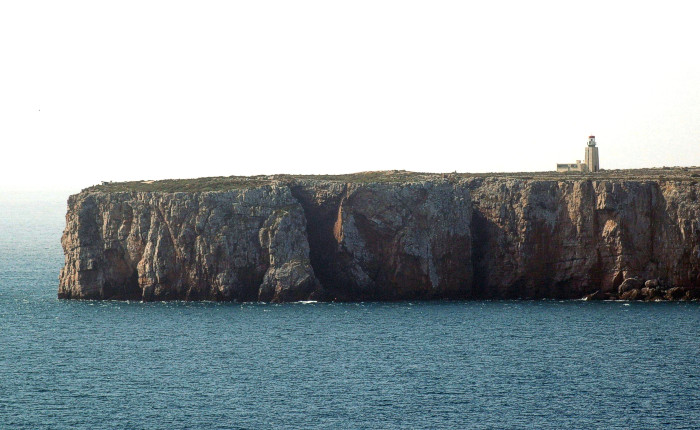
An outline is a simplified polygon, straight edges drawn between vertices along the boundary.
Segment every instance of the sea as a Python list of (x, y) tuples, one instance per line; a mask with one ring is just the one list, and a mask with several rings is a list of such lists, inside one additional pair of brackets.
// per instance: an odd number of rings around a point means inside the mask
[(260, 303), (73, 301), (57, 300), (58, 274), (64, 260), (59, 240), (64, 226), (67, 194), (0, 195), (0, 429), (639, 429), (700, 429), (700, 303), (647, 303), (562, 301), (442, 301), (386, 303)]

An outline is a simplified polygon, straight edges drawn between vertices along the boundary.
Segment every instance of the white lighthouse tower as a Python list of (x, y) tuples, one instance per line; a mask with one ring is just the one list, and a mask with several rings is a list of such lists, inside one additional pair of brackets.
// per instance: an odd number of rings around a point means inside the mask
[(598, 149), (596, 146), (595, 136), (591, 135), (588, 139), (588, 142), (585, 153), (585, 163), (587, 167), (589, 172), (599, 172), (599, 158)]

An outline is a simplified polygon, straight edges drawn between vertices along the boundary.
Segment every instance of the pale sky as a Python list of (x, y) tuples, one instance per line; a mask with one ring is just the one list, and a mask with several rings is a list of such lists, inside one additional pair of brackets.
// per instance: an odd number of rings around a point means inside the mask
[(601, 169), (700, 165), (700, 3), (664, 1), (361, 1), (264, 1), (23, 1), (0, 2), (0, 190), (80, 189), (104, 180), (130, 180), (283, 173), (339, 173), (392, 169), (440, 172), (553, 171), (556, 163), (583, 159), (588, 134), (597, 135)]

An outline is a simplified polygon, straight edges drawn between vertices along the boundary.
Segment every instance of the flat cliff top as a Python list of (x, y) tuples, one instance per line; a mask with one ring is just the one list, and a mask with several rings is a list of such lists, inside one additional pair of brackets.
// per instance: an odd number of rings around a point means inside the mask
[(149, 180), (122, 182), (109, 182), (82, 189), (83, 192), (191, 192), (222, 191), (251, 188), (274, 184), (291, 184), (303, 182), (332, 182), (365, 184), (372, 183), (399, 183), (448, 180), (452, 181), (475, 178), (496, 178), (546, 181), (575, 180), (625, 180), (682, 181), (695, 182), (700, 180), (700, 166), (692, 167), (670, 167), (616, 170), (604, 170), (594, 173), (584, 173), (574, 172), (560, 173), (552, 171), (538, 172), (482, 173), (433, 173), (413, 172), (402, 170), (374, 171), (337, 175), (292, 175), (286, 174), (247, 176), (210, 177), (186, 179)]

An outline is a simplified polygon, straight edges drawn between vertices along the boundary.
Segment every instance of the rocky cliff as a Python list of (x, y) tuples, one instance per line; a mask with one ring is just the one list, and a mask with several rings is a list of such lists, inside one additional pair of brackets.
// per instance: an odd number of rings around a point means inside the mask
[(392, 300), (446, 298), (563, 298), (692, 299), (700, 297), (700, 187), (694, 180), (569, 178), (549, 179), (518, 177), (470, 177), (455, 175), (387, 175), (318, 178), (263, 177), (191, 184), (169, 181), (96, 186), (70, 197), (62, 242), (67, 262), (60, 275), (59, 297), (91, 299), (285, 301), (308, 300)]

